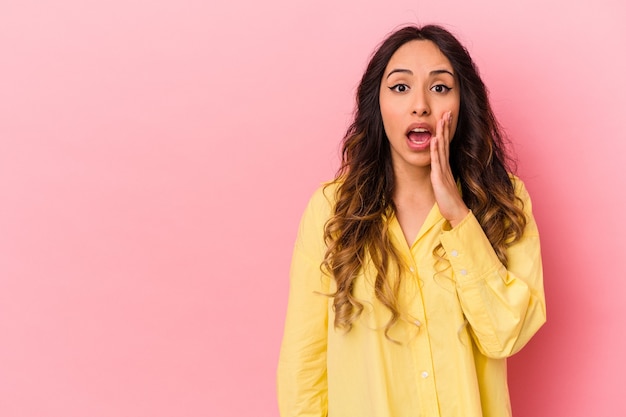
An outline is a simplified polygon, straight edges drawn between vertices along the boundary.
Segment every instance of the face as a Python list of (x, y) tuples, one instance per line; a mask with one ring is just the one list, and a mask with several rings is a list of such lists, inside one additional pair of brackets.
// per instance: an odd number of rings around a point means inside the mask
[(433, 42), (425, 40), (416, 40), (404, 44), (392, 56), (385, 70), (381, 82), (379, 103), (385, 131), (390, 143), (393, 167), (396, 173), (416, 169), (430, 169), (430, 138), (436, 135), (437, 122), (450, 110), (452, 117), (449, 137), (451, 141), (456, 128), (460, 104), (460, 93), (457, 80), (450, 62)]

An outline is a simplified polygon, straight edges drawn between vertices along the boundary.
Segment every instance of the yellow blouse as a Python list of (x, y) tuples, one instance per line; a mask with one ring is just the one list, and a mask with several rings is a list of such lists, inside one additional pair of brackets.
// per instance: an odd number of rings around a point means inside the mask
[[(284, 334), (278, 367), (277, 383), (279, 408), (282, 417), (310, 416), (321, 417), (435, 417), (502, 417), (511, 415), (506, 369), (506, 358), (521, 349), (546, 320), (539, 237), (537, 227), (532, 215), (530, 198), (522, 182), (514, 177), (516, 193), (523, 201), (528, 222), (522, 239), (508, 248), (509, 269), (501, 264), (477, 220), (471, 212), (452, 230), (435, 204), (412, 245), (408, 246), (396, 217), (388, 219), (391, 238), (404, 263), (399, 303), (405, 317), (391, 329), (390, 337), (401, 343), (392, 343), (383, 333), (390, 313), (375, 297), (373, 289), (374, 269), (366, 266), (357, 279), (353, 293), (364, 303), (365, 309), (350, 332), (334, 329), (333, 298), (322, 295), (334, 292), (334, 281), (320, 271), (320, 265), (326, 249), (323, 237), (324, 224), (332, 213), (336, 185), (319, 189), (313, 196), (302, 218), (292, 260), (289, 299)], [(432, 251), (440, 242), (445, 250), (443, 262), (435, 259)]]

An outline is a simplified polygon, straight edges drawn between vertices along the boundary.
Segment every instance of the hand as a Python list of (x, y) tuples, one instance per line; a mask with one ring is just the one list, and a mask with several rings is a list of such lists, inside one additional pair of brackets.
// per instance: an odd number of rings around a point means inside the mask
[(431, 167), (431, 172), (430, 176), (437, 204), (441, 213), (448, 221), (453, 228), (468, 214), (469, 210), (465, 204), (458, 189), (450, 168), (449, 159), (449, 144), (451, 140), (450, 134), (452, 118), (451, 112), (447, 111), (437, 123), (435, 136), (431, 140), (430, 145)]

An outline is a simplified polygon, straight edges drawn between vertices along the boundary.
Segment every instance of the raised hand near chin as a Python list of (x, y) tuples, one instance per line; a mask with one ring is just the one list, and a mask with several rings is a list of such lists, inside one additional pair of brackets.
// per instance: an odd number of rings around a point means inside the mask
[(452, 173), (449, 161), (449, 146), (451, 139), (451, 128), (452, 116), (450, 111), (447, 111), (438, 122), (436, 128), (436, 134), (431, 140), (430, 144), (431, 166), (431, 172), (430, 176), (437, 204), (441, 213), (453, 228), (464, 219), (468, 214), (469, 210), (462, 199)]

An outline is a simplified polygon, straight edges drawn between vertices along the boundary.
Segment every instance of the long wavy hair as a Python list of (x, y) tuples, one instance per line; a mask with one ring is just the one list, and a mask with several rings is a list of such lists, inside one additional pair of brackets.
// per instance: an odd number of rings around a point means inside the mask
[[(455, 136), (450, 145), (450, 163), (452, 172), (460, 187), (463, 200), (478, 220), (501, 262), (507, 266), (507, 247), (521, 238), (526, 222), (521, 201), (516, 197), (510, 174), (514, 165), (505, 152), (505, 138), (490, 106), (487, 90), (469, 53), (452, 34), (440, 26), (428, 25), (422, 27), (408, 26), (395, 31), (386, 38), (374, 53), (358, 86), (354, 119), (343, 138), (342, 147), (342, 161), (334, 182), (337, 184), (334, 213), (325, 226), (324, 237), (328, 247), (321, 267), (332, 276), (336, 283), (336, 290), (332, 295), (335, 315), (334, 326), (349, 331), (363, 309), (363, 304), (352, 294), (356, 278), (368, 259), (376, 270), (375, 297), (392, 313), (384, 331), (388, 339), (390, 329), (402, 316), (397, 302), (402, 272), (391, 276), (390, 270), (401, 271), (400, 257), (391, 243), (385, 219), (394, 215), (395, 207), (392, 199), (395, 183), (389, 142), (384, 130), (379, 101), (379, 91), (386, 66), (394, 53), (405, 43), (415, 40), (427, 40), (433, 42), (449, 60), (457, 76), (460, 90), (460, 108)], [(433, 251), (434, 259), (446, 256), (440, 243)], [(392, 263), (399, 267), (390, 269)]]

